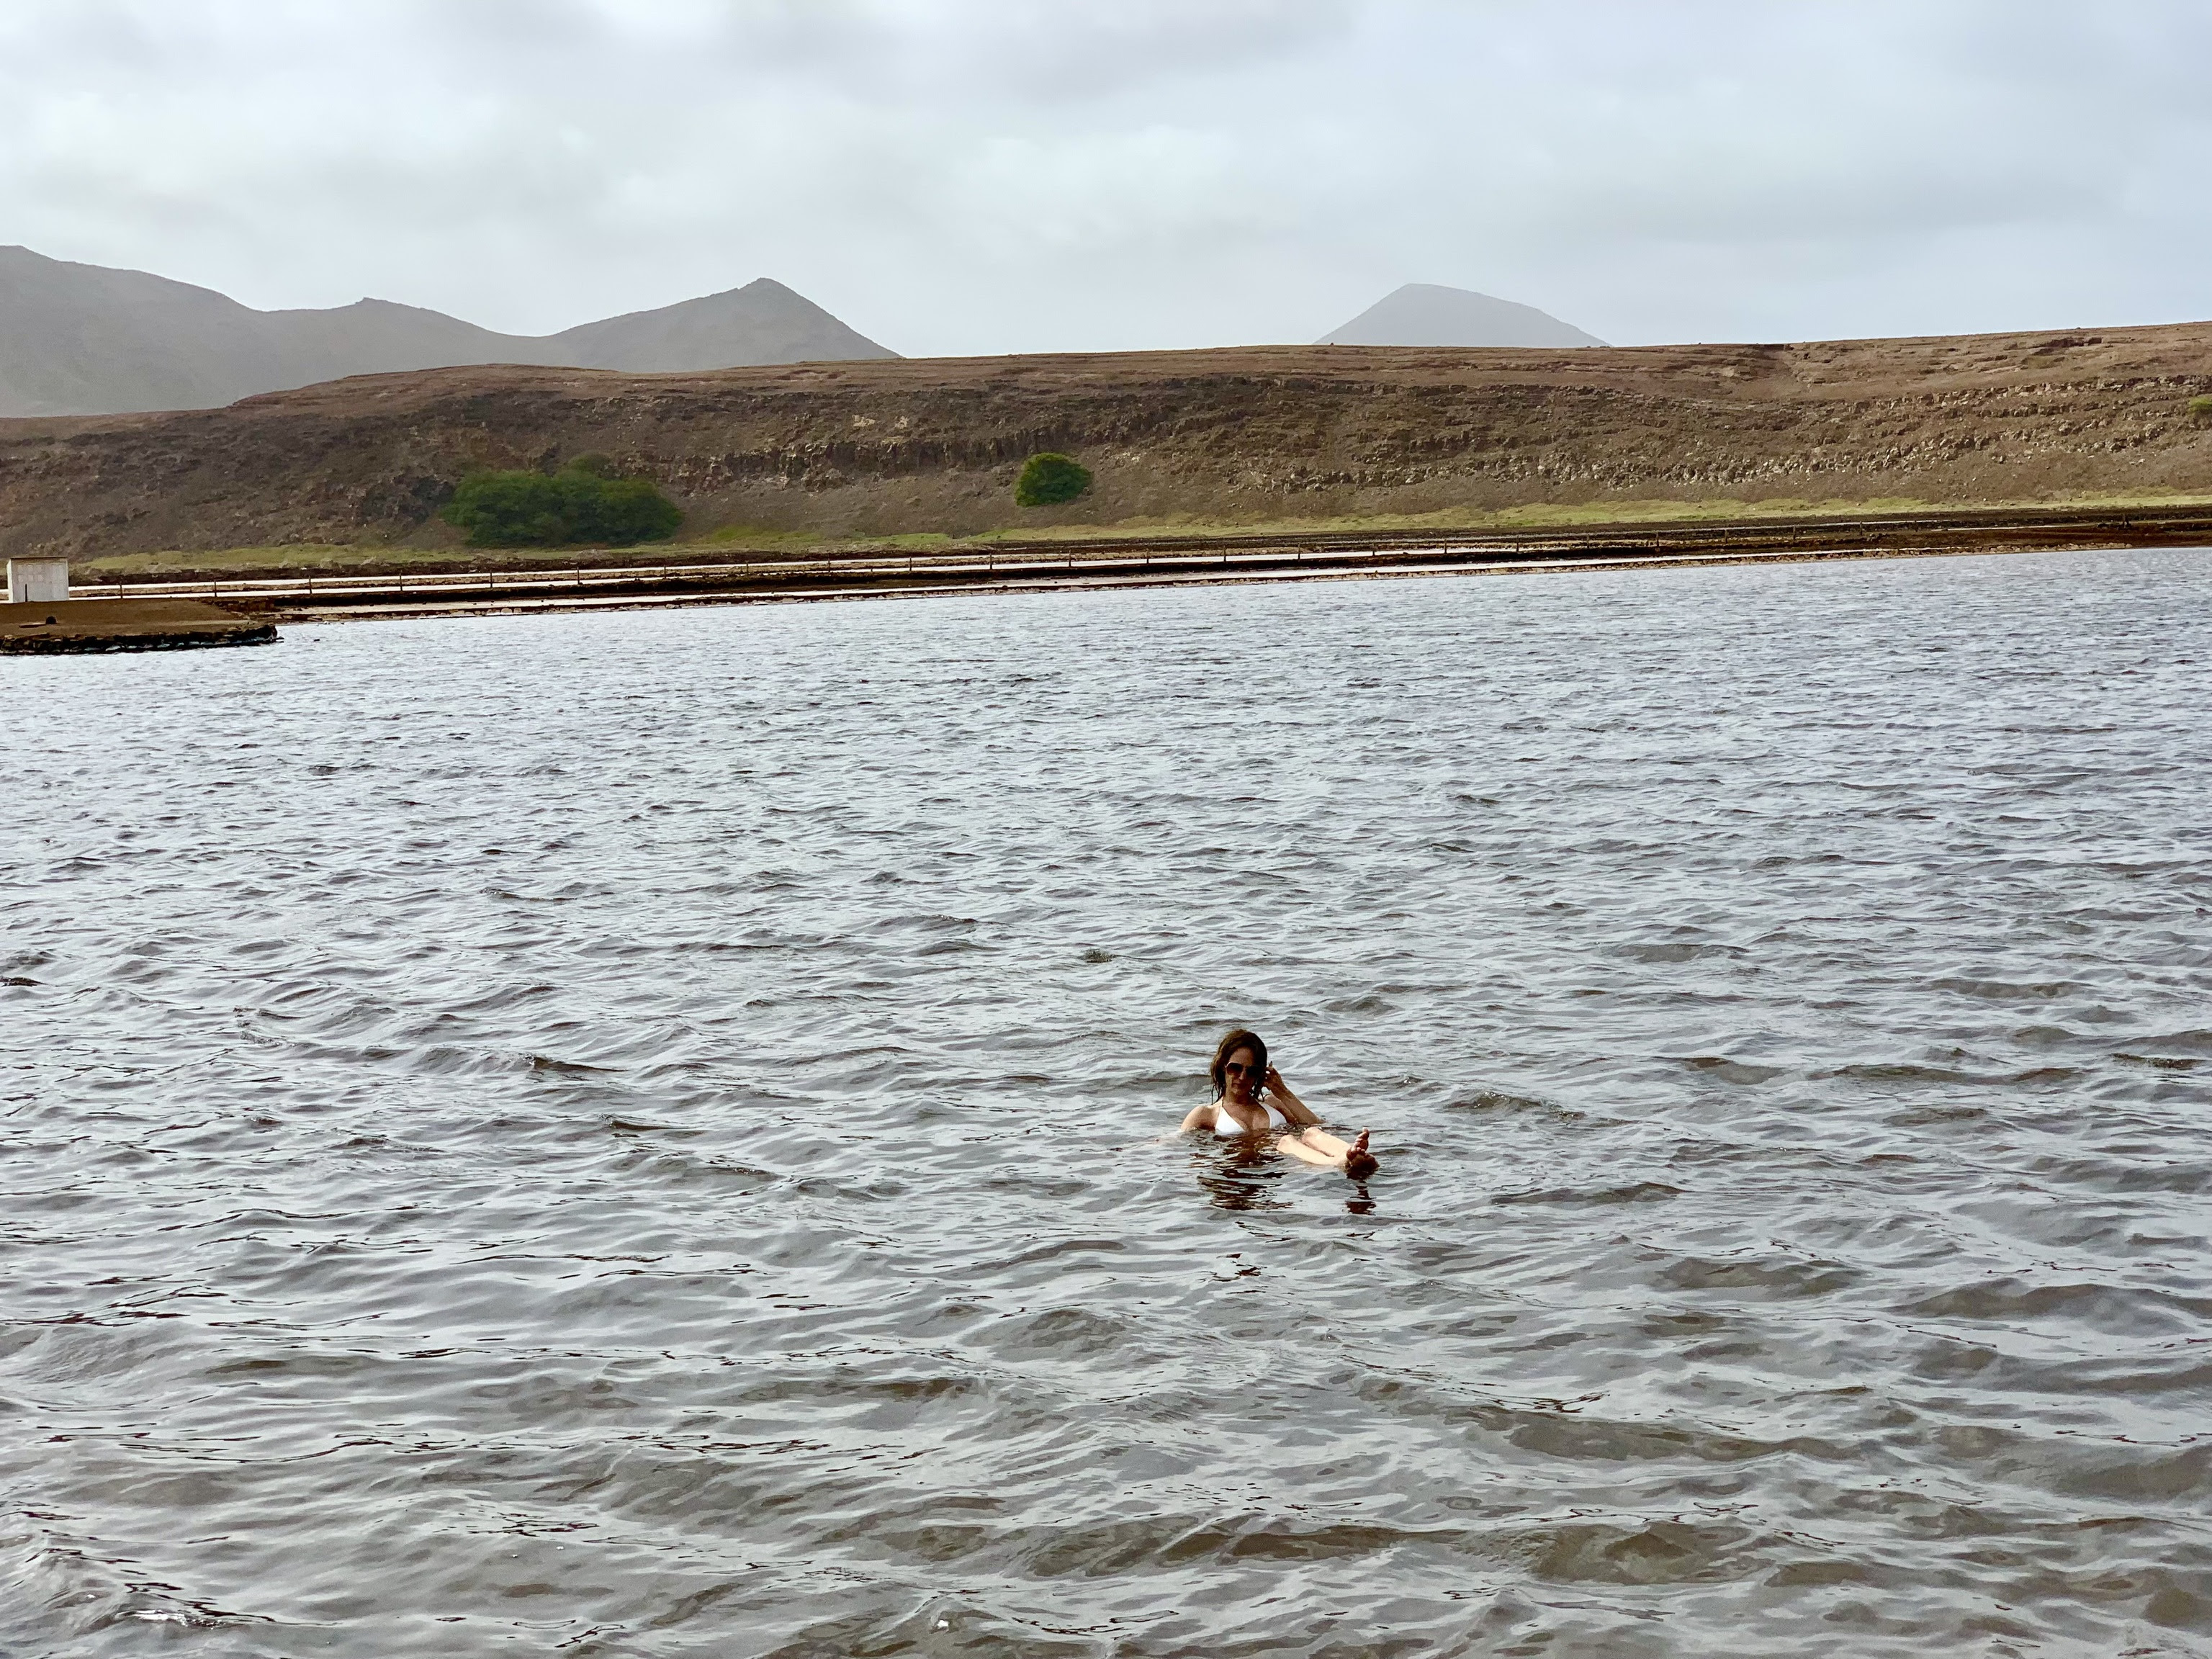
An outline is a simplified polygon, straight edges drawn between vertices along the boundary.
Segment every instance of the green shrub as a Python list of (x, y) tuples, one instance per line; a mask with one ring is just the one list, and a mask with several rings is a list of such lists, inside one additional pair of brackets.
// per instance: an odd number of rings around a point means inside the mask
[(623, 546), (668, 538), (681, 522), (683, 513), (647, 480), (612, 478), (604, 458), (588, 455), (551, 475), (527, 471), (477, 472), (465, 478), (441, 516), (465, 532), (471, 545), (487, 547), (593, 545)]
[(2186, 406), (2189, 417), (2195, 424), (2212, 426), (2212, 396), (2199, 396), (2190, 398)]
[(1017, 505), (1025, 507), (1055, 505), (1074, 500), (1090, 490), (1094, 478), (1091, 471), (1069, 456), (1054, 453), (1033, 454), (1024, 464), (1013, 491)]

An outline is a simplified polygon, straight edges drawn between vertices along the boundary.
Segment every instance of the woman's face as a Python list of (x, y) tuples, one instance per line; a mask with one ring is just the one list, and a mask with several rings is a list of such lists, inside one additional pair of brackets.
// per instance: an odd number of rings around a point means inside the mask
[(1225, 1095), (1241, 1103), (1256, 1100), (1264, 1079), (1264, 1071), (1255, 1051), (1250, 1047), (1240, 1047), (1231, 1053), (1224, 1066), (1224, 1084)]

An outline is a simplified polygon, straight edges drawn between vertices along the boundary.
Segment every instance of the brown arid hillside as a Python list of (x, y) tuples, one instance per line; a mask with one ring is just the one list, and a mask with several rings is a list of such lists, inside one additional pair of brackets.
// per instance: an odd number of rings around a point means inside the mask
[[(2212, 427), (2191, 418), (2190, 399), (2212, 394), (2212, 323), (2106, 331), (1802, 344), (1479, 350), (1331, 346), (805, 365), (658, 375), (529, 368), (462, 368), (357, 378), (186, 413), (0, 422), (0, 551), (59, 550), (76, 556), (297, 543), (441, 545), (455, 539), (434, 514), (471, 468), (546, 466), (590, 451), (659, 483), (687, 509), (684, 539), (753, 530), (837, 537), (1083, 525), (1219, 525), (1483, 512), (1522, 504), (1705, 500), (2005, 503), (2094, 494), (2212, 493)], [(1096, 471), (1094, 493), (1065, 508), (1018, 509), (1010, 488), (1021, 460), (1042, 449), (1073, 452)]]

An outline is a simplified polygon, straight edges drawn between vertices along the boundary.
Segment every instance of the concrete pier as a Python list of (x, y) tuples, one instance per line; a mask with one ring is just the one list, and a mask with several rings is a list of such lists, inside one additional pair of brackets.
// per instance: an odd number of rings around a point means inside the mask
[(241, 617), (208, 604), (185, 599), (119, 599), (64, 600), (0, 605), (0, 654), (64, 653), (158, 650), (272, 643), (278, 638), (276, 625), (264, 618)]

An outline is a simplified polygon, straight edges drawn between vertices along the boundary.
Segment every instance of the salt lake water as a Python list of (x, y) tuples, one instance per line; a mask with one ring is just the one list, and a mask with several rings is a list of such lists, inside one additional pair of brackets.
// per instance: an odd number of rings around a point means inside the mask
[[(274, 649), (0, 664), (9, 719), (0, 838), (0, 1655), (1980, 1655), (2212, 1651), (2212, 554), (2173, 551), (1067, 593), (296, 628)], [(1301, 1096), (1385, 1155), (1366, 1184), (1167, 1133), (1196, 1100), (1216, 1036), (1253, 1024)]]

